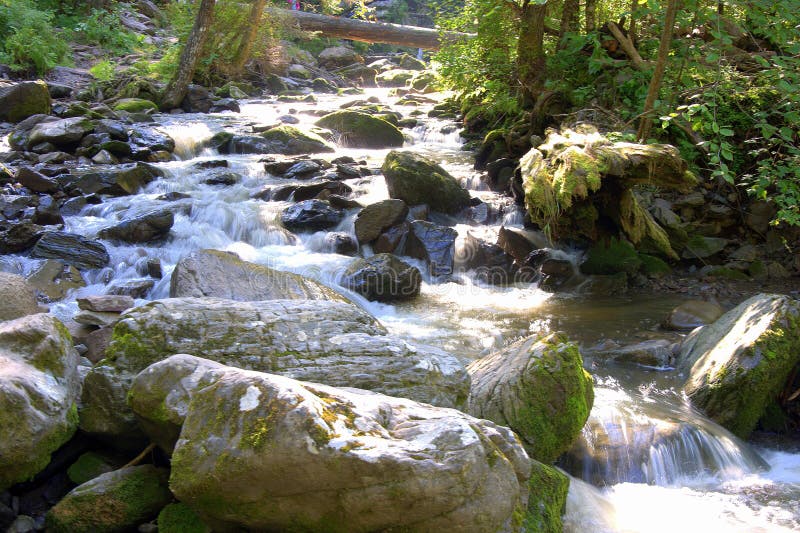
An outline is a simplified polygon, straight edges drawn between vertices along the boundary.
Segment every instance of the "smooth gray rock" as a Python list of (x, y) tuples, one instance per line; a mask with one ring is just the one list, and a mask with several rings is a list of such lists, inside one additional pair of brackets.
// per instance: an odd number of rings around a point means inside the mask
[(134, 300), (130, 296), (114, 295), (91, 295), (77, 298), (77, 303), (80, 309), (85, 310), (99, 312), (115, 312), (120, 313), (134, 306)]
[(156, 167), (145, 163), (130, 163), (111, 167), (97, 171), (93, 171), (72, 177), (66, 187), (68, 191), (85, 195), (92, 194), (107, 194), (113, 196), (124, 196), (137, 193), (147, 184), (160, 177), (164, 177), (164, 172)]
[(242, 368), (273, 372), (294, 378), (340, 386), (362, 388), (448, 407), (463, 405), (470, 383), (463, 365), (453, 356), (437, 348), (409, 343), (390, 334), (372, 317), (354, 304), (338, 301), (308, 300), (278, 300), (247, 302), (210, 298), (175, 298), (155, 301), (127, 311), (115, 327), (105, 363), (94, 367), (86, 378), (82, 399), (81, 428), (88, 433), (110, 437), (135, 436), (137, 428), (125, 398), (133, 376), (149, 365), (177, 353), (197, 354), (212, 360)]
[(130, 218), (110, 227), (102, 229), (98, 234), (99, 238), (113, 239), (131, 243), (146, 243), (166, 236), (174, 223), (174, 212), (170, 209), (161, 209)]
[(245, 261), (231, 253), (215, 250), (206, 249), (193, 252), (181, 258), (173, 271), (170, 283), (170, 297), (213, 297), (241, 301), (250, 301), (284, 299), (302, 299), (348, 301), (342, 295), (314, 280), (296, 274), (275, 270), (268, 267)]
[(76, 403), (80, 392), (80, 383), (78, 375), (78, 353), (74, 350), (71, 337), (64, 326), (54, 317), (44, 314), (36, 314), (0, 323), (0, 426), (2, 430), (0, 441), (0, 492), (16, 483), (30, 479), (46, 467), (50, 460), (50, 455), (71, 438), (78, 424)]
[(291, 231), (317, 231), (332, 228), (340, 223), (344, 217), (344, 212), (339, 209), (333, 208), (329, 203), (318, 200), (306, 200), (286, 208), (281, 214), (281, 222), (285, 227)]
[(0, 321), (11, 320), (25, 316), (38, 313), (39, 311), (34, 288), (26, 279), (21, 276), (15, 274), (0, 272)]
[[(354, 389), (345, 390), (237, 368), (208, 366), (204, 361), (179, 355), (147, 368), (136, 378), (131, 401), (142, 418), (170, 418), (182, 427), (172, 455), (170, 487), (177, 497), (197, 512), (214, 530), (282, 531), (297, 528), (309, 531), (345, 530), (355, 532), (398, 530), (413, 532), (446, 531), (511, 531), (513, 518), (527, 507), (527, 483), (531, 462), (510, 430), (456, 411)], [(138, 404), (139, 391), (147, 391), (148, 402)], [(163, 410), (154, 417), (153, 405), (163, 406)]]
[(720, 305), (714, 302), (699, 300), (689, 300), (679, 305), (671, 311), (664, 323), (664, 327), (671, 330), (685, 331), (689, 331), (695, 328), (713, 323), (723, 315), (725, 311)]
[(0, 83), (0, 121), (19, 122), (33, 115), (50, 113), (51, 99), (46, 84), (41, 81), (24, 81), (14, 84)]
[(27, 143), (28, 149), (38, 144), (48, 142), (57, 146), (70, 145), (79, 142), (83, 136), (93, 131), (94, 127), (93, 123), (89, 120), (83, 117), (74, 117), (48, 122), (42, 122), (33, 127), (29, 135)]

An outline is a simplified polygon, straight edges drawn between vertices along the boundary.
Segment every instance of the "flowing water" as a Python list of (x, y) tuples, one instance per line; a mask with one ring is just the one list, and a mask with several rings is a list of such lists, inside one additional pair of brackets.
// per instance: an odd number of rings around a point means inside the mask
[[(232, 170), (244, 176), (240, 183), (229, 186), (206, 185), (195, 163), (222, 158), (216, 153), (200, 149), (203, 141), (222, 129), (250, 132), (253, 126), (272, 125), (288, 112), (300, 120), (300, 127), (311, 126), (319, 109), (331, 110), (350, 100), (376, 94), (385, 104), (395, 101), (386, 90), (374, 89), (359, 97), (318, 96), (318, 103), (251, 101), (242, 105), (241, 113), (159, 116), (160, 129), (175, 138), (181, 160), (160, 164), (169, 177), (154, 182), (135, 197), (113, 198), (66, 219), (67, 230), (92, 237), (121, 218), (167, 205), (157, 197), (172, 191), (189, 195), (172, 203), (177, 215), (168, 241), (149, 245), (109, 245), (112, 266), (89, 273), (88, 285), (50, 308), (65, 319), (77, 312), (75, 297), (106, 292), (108, 283), (142, 280), (142, 264), (148, 258), (159, 258), (165, 274), (148, 295), (148, 299), (168, 297), (170, 271), (184, 254), (202, 248), (229, 250), (250, 261), (316, 278), (344, 293), (373, 313), (394, 333), (442, 347), (467, 359), (475, 359), (521, 336), (560, 329), (585, 347), (609, 339), (637, 342), (656, 329), (661, 318), (681, 300), (673, 298), (594, 298), (578, 295), (551, 295), (529, 283), (499, 288), (482, 284), (467, 271), (442, 284), (425, 276), (420, 297), (413, 302), (391, 305), (369, 302), (338, 287), (337, 281), (352, 258), (327, 252), (322, 233), (293, 236), (280, 229), (278, 217), (289, 202), (263, 202), (250, 196), (265, 186), (294, 182), (266, 174), (258, 155), (225, 156)], [(596, 403), (579, 443), (560, 465), (573, 476), (565, 520), (567, 531), (590, 532), (800, 531), (800, 453), (765, 448), (755, 449), (689, 408), (679, 393), (680, 379), (669, 372), (594, 364)], [(419, 125), (408, 133), (404, 149), (419, 151), (438, 161), (491, 208), (484, 224), (455, 221), (461, 244), (468, 231), (493, 242), (501, 225), (521, 226), (522, 215), (511, 201), (484, 189), (467, 153), (462, 151), (455, 124), (422, 116)], [(388, 150), (340, 149), (336, 155), (349, 155), (376, 170), (375, 175), (349, 181), (359, 202), (366, 204), (389, 197), (379, 169)], [(38, 262), (6, 255), (0, 267), (28, 275)], [(355, 212), (336, 229), (352, 233)], [(405, 115), (415, 108), (395, 106)]]

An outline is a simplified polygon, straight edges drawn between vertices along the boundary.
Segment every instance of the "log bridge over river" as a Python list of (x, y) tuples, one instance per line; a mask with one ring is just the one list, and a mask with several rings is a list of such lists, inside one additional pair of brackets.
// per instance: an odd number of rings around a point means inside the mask
[(336, 17), (301, 11), (283, 9), (271, 7), (266, 9), (269, 14), (281, 18), (289, 18), (295, 26), (304, 31), (317, 32), (325, 36), (372, 43), (384, 43), (433, 50), (440, 48), (443, 42), (473, 38), (473, 34), (443, 31), (427, 28)]

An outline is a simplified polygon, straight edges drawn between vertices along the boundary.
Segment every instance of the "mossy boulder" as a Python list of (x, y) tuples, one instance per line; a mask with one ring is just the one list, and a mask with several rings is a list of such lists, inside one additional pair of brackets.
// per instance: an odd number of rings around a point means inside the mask
[[(176, 497), (194, 510), (213, 530), (366, 532), (373, 531), (499, 531), (509, 527), (517, 510), (526, 508), (530, 461), (511, 430), (457, 411), (355, 389), (346, 390), (233, 367), (219, 367), (215, 381), (195, 384), (191, 361), (203, 368), (203, 359), (178, 354), (146, 369), (137, 377), (135, 387), (162, 391), (161, 404), (169, 404), (172, 391), (185, 390), (180, 436), (172, 455), (170, 486)], [(143, 417), (151, 416), (150, 408), (136, 412)], [(177, 359), (183, 372), (171, 367)]]
[(77, 485), (83, 484), (101, 475), (116, 470), (122, 464), (117, 464), (115, 460), (101, 453), (91, 451), (83, 454), (67, 469), (67, 474), (70, 480)]
[(457, 180), (439, 165), (427, 158), (413, 152), (391, 151), (387, 155), (382, 166), (382, 170), (387, 186), (390, 198), (396, 198), (402, 200), (409, 206), (426, 204), (433, 210), (451, 214), (455, 214), (469, 206), (470, 198), (469, 193), (461, 187)]
[(338, 144), (349, 147), (364, 148), (383, 148), (402, 147), (404, 140), (402, 132), (395, 126), (384, 120), (362, 112), (347, 110), (340, 110), (324, 116), (317, 121), (316, 125), (333, 131), (338, 137)]
[(49, 115), (51, 108), (51, 99), (46, 83), (40, 80), (35, 81), (28, 81), (12, 84), (0, 83), (0, 122), (8, 121), (14, 123), (19, 122), (31, 116), (39, 114)]
[(211, 528), (205, 524), (199, 516), (188, 506), (180, 502), (167, 505), (158, 515), (157, 524), (159, 533), (212, 533)]
[(403, 69), (392, 69), (379, 73), (376, 77), (377, 84), (381, 87), (404, 87), (417, 73), (416, 71)]
[(640, 269), (642, 262), (636, 250), (628, 241), (613, 238), (595, 243), (587, 252), (586, 260), (579, 266), (582, 273), (594, 275), (616, 274), (622, 272), (628, 274), (634, 274)]
[(73, 346), (72, 338), (63, 324), (54, 317), (44, 314), (35, 314), (0, 323), (0, 426), (2, 430), (0, 441), (0, 492), (16, 483), (28, 480), (45, 468), (50, 461), (51, 454), (69, 440), (77, 428), (78, 421), (76, 404), (81, 387), (77, 369), (79, 357)]
[(687, 169), (687, 164), (672, 145), (644, 145), (609, 141), (590, 128), (580, 131), (566, 130), (560, 133), (550, 133), (544, 143), (525, 154), (520, 161), (526, 207), (530, 220), (557, 237), (580, 237), (596, 240), (598, 232), (610, 230), (597, 224), (602, 219), (612, 222), (616, 227), (611, 229), (612, 234), (620, 233), (637, 247), (646, 246), (668, 257), (677, 258), (666, 232), (640, 204), (632, 189), (635, 185), (646, 184), (668, 190), (689, 191), (698, 181)]
[(139, 433), (137, 423), (125, 399), (133, 377), (147, 366), (174, 354), (196, 353), (225, 364), (276, 373), (332, 385), (364, 388), (448, 407), (463, 406), (469, 385), (465, 369), (455, 357), (437, 348), (408, 342), (390, 334), (370, 315), (352, 303), (332, 300), (272, 300), (249, 302), (203, 297), (158, 300), (127, 311), (114, 328), (106, 359), (95, 365), (86, 377), (82, 397), (81, 428), (91, 434), (116, 439), (115, 443), (132, 442)]
[(313, 153), (333, 152), (334, 148), (321, 137), (315, 133), (302, 131), (290, 125), (281, 125), (263, 132), (260, 136), (264, 139), (272, 146), (271, 152), (287, 155), (293, 155)]
[(158, 106), (153, 101), (140, 98), (122, 98), (116, 102), (113, 108), (116, 111), (122, 111), (132, 113), (136, 113), (149, 110), (158, 111)]
[(725, 314), (714, 323), (696, 331), (686, 338), (680, 351), (678, 369), (689, 375), (683, 389), (694, 405), (702, 410), (711, 418), (741, 438), (747, 438), (764, 415), (767, 408), (782, 392), (790, 375), (800, 364), (800, 302), (787, 296), (771, 294), (760, 294), (749, 299)]
[(518, 434), (531, 458), (544, 463), (551, 463), (571, 446), (585, 424), (593, 403), (592, 377), (583, 369), (581, 355), (577, 347), (560, 334), (556, 333), (542, 338), (531, 336), (470, 364), (467, 369), (472, 381), (468, 403), (468, 412), (474, 416), (488, 419), (509, 427)]
[(53, 507), (46, 514), (46, 527), (48, 532), (57, 533), (115, 533), (132, 530), (136, 530), (137, 526), (156, 517), (161, 509), (173, 499), (168, 484), (169, 471), (152, 465), (128, 467), (104, 474), (75, 488)]
[(527, 533), (558, 533), (563, 531), (563, 524), (562, 517), (565, 511), (567, 498), (570, 482), (569, 477), (556, 468), (532, 460), (531, 476), (529, 480), (529, 490), (528, 505), (522, 529)]

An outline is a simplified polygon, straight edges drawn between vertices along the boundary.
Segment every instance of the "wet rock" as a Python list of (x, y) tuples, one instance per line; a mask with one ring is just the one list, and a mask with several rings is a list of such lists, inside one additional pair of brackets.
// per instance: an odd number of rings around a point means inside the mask
[(333, 253), (350, 256), (357, 255), (359, 248), (359, 243), (349, 233), (341, 232), (331, 232), (326, 235), (323, 244), (325, 250)]
[(338, 144), (349, 147), (366, 148), (382, 148), (401, 147), (404, 142), (403, 134), (397, 127), (387, 121), (362, 112), (345, 110), (341, 110), (325, 115), (316, 122), (318, 126), (329, 129), (338, 136)]
[(102, 119), (95, 122), (95, 132), (98, 134), (107, 134), (112, 140), (123, 141), (128, 141), (129, 137), (126, 125), (121, 121), (110, 119)]
[(346, 269), (341, 285), (359, 294), (372, 301), (389, 302), (414, 298), (420, 293), (421, 275), (418, 269), (402, 261), (393, 255), (384, 253), (375, 255), (365, 259), (357, 259)]
[(28, 220), (16, 223), (8, 224), (3, 231), (0, 231), (0, 252), (5, 253), (16, 253), (24, 251), (34, 246), (44, 228)]
[(168, 485), (169, 471), (152, 465), (140, 465), (127, 467), (101, 475), (75, 488), (47, 512), (46, 521), (47, 531), (58, 533), (110, 533), (133, 530), (140, 524), (156, 517), (160, 510), (174, 499)]
[(335, 194), (331, 194), (327, 199), (331, 206), (336, 208), (343, 209), (347, 209), (362, 208), (365, 207), (356, 200), (339, 195)]
[(174, 191), (172, 191), (167, 193), (160, 195), (156, 198), (158, 200), (172, 202), (184, 199), (191, 198), (191, 195)]
[(0, 396), (0, 425), (3, 429), (3, 437), (0, 441), (0, 492), (16, 483), (28, 480), (45, 468), (50, 460), (50, 455), (71, 438), (78, 426), (76, 403), (80, 389), (77, 369), (78, 357), (66, 328), (54, 317), (44, 314), (34, 314), (0, 323)]
[(507, 253), (513, 257), (515, 261), (522, 263), (534, 249), (547, 247), (547, 242), (546, 237), (536, 232), (503, 226), (499, 229), (497, 244)]
[(390, 228), (381, 234), (374, 242), (372, 246), (375, 253), (391, 253), (395, 251), (404, 252), (408, 236), (411, 230), (410, 223), (404, 222)]
[(323, 199), (323, 196), (327, 198), (334, 194), (340, 196), (352, 193), (352, 188), (346, 184), (338, 181), (324, 181), (322, 182), (298, 186), (293, 191), (292, 199), (297, 202), (316, 198)]
[(307, 179), (311, 177), (322, 169), (321, 165), (315, 161), (311, 160), (303, 160), (295, 163), (290, 166), (282, 173), (282, 177), (289, 179)]
[(217, 113), (225, 111), (231, 111), (237, 113), (241, 111), (239, 104), (237, 100), (233, 98), (221, 98), (223, 99), (214, 100), (212, 106), (209, 111), (213, 113)]
[(546, 464), (551, 463), (572, 445), (586, 422), (593, 403), (594, 396), (591, 376), (583, 369), (581, 355), (577, 347), (560, 334), (552, 334), (543, 338), (532, 336), (517, 342), (502, 350), (471, 363), (467, 368), (472, 380), (467, 411), (478, 418), (485, 418), (512, 429), (518, 434), (531, 457)]
[(289, 125), (282, 125), (268, 130), (262, 133), (261, 136), (270, 148), (260, 153), (275, 153), (287, 155), (296, 155), (300, 154), (333, 152), (335, 149), (320, 136), (310, 132), (306, 132)]
[(136, 280), (116, 281), (109, 285), (107, 292), (108, 294), (117, 295), (126, 295), (136, 299), (140, 299), (145, 298), (152, 288), (154, 287), (155, 283), (152, 279), (145, 279), (143, 280)]
[(40, 312), (37, 302), (33, 286), (21, 276), (15, 274), (0, 272), (0, 321), (11, 320)]
[(392, 69), (394, 70), (389, 70), (379, 73), (376, 77), (376, 82), (379, 87), (405, 87), (410, 80), (416, 75), (415, 71), (402, 69)]
[(181, 104), (181, 107), (184, 111), (192, 113), (208, 113), (213, 105), (212, 97), (208, 89), (199, 85), (193, 84), (189, 84), (186, 94)]
[(664, 323), (666, 329), (681, 331), (689, 331), (701, 326), (711, 324), (721, 317), (725, 312), (724, 308), (715, 302), (696, 300), (689, 300), (681, 304), (671, 311)]
[(103, 165), (110, 165), (115, 164), (119, 162), (111, 153), (106, 150), (101, 150), (90, 159), (96, 164)]
[(51, 143), (57, 146), (68, 146), (76, 144), (87, 134), (93, 132), (94, 126), (91, 121), (81, 117), (75, 117), (48, 122), (42, 122), (34, 126), (30, 131), (27, 141), (27, 147), (30, 148), (35, 146), (40, 143)]
[(331, 289), (311, 279), (292, 273), (275, 270), (271, 268), (242, 260), (233, 254), (216, 250), (207, 249), (193, 252), (182, 258), (174, 268), (170, 282), (170, 297), (215, 297), (241, 301), (271, 300), (278, 299), (303, 299), (347, 301), (344, 297)]
[(113, 226), (101, 230), (98, 234), (99, 238), (119, 240), (130, 243), (143, 243), (162, 238), (168, 234), (174, 222), (174, 214), (172, 210), (168, 209), (163, 209), (139, 215), (121, 222)]
[(229, 186), (238, 183), (242, 180), (242, 175), (238, 173), (224, 170), (215, 170), (207, 174), (209, 175), (203, 182), (208, 185), (214, 185)]
[(315, 231), (329, 229), (339, 224), (345, 216), (342, 210), (331, 207), (329, 203), (318, 200), (306, 200), (286, 208), (281, 214), (281, 221), (284, 226), (291, 231)]
[(153, 102), (149, 100), (140, 98), (121, 98), (114, 106), (114, 110), (132, 113), (144, 112), (149, 110), (156, 111), (158, 110), (158, 106)]
[(608, 362), (625, 363), (631, 363), (647, 367), (665, 368), (672, 365), (675, 355), (675, 344), (665, 339), (654, 339), (630, 345), (616, 347), (608, 349), (603, 348), (597, 349), (588, 349), (581, 351), (584, 356)]
[[(324, 530), (337, 523), (354, 532), (402, 529), (417, 531), (472, 530), (478, 522), (491, 532), (509, 527), (515, 512), (526, 505), (530, 462), (509, 429), (455, 411), (358, 390), (344, 390), (231, 367), (202, 368), (204, 360), (178, 355), (148, 369), (137, 377), (132, 398), (138, 413), (149, 417), (153, 405), (168, 405), (168, 415), (181, 426), (181, 437), (173, 452), (170, 485), (174, 493), (214, 529), (286, 530), (298, 526), (308, 530)], [(237, 456), (237, 468), (230, 468), (222, 457)], [(145, 392), (147, 402), (138, 406), (138, 390)], [(196, 380), (211, 381), (205, 388), (191, 386)], [(203, 504), (208, 501), (218, 502), (218, 507)], [(180, 401), (171, 393), (180, 389)], [(177, 406), (171, 396), (189, 408)], [(279, 470), (283, 476), (270, 475)]]
[(432, 276), (444, 276), (452, 274), (454, 262), (455, 244), (457, 233), (453, 228), (438, 226), (429, 222), (416, 220), (410, 224), (410, 229), (403, 253), (412, 257), (425, 260), (428, 264)]
[(100, 268), (107, 265), (110, 259), (105, 247), (100, 243), (77, 234), (62, 232), (45, 232), (30, 252), (33, 258), (54, 259), (59, 259), (80, 269)]
[(360, 211), (357, 216), (354, 223), (355, 227), (355, 233), (359, 243), (363, 244), (372, 242), (380, 236), (382, 232), (404, 220), (408, 214), (408, 207), (402, 200), (392, 199), (388, 199), (367, 206)]
[(134, 306), (134, 300), (128, 296), (104, 295), (91, 295), (76, 299), (79, 309), (98, 312), (111, 312), (120, 313)]
[(150, 128), (136, 125), (129, 133), (129, 140), (132, 151), (131, 155), (134, 159), (141, 160), (146, 160), (152, 155), (161, 151), (172, 152), (175, 148), (175, 142), (170, 136)]
[(64, 220), (60, 212), (57, 202), (50, 196), (41, 196), (39, 200), (39, 204), (36, 208), (31, 219), (34, 224), (43, 225), (59, 225), (64, 223)]
[(95, 172), (89, 172), (78, 176), (71, 180), (66, 187), (68, 191), (85, 195), (92, 194), (104, 194), (114, 196), (123, 196), (136, 193), (147, 184), (165, 175), (163, 171), (152, 165), (144, 163), (131, 163), (108, 168)]
[(729, 242), (727, 239), (715, 237), (693, 236), (687, 243), (682, 255), (683, 259), (703, 259), (708, 258), (720, 252), (726, 247)]
[(56, 301), (64, 298), (69, 291), (77, 288), (84, 287), (86, 284), (80, 272), (75, 266), (66, 264), (59, 260), (53, 259), (49, 259), (38, 267), (28, 276), (28, 280), (35, 289), (49, 301)]
[(790, 373), (800, 364), (800, 304), (790, 297), (772, 294), (760, 294), (747, 300), (724, 315), (712, 324), (692, 332), (683, 342), (678, 359), (678, 370), (689, 375), (683, 389), (695, 406), (701, 409), (711, 418), (741, 438), (746, 439), (755, 428), (767, 409), (783, 391)]
[(89, 433), (109, 437), (129, 437), (120, 444), (135, 442), (138, 428), (125, 398), (134, 375), (149, 365), (176, 353), (201, 353), (207, 358), (242, 368), (264, 370), (310, 381), (338, 386), (357, 387), (443, 406), (459, 406), (466, 396), (468, 381), (463, 367), (456, 358), (437, 348), (410, 343), (391, 335), (372, 317), (355, 305), (340, 301), (306, 300), (275, 300), (247, 302), (205, 297), (159, 300), (127, 311), (115, 327), (106, 362), (93, 368), (86, 377), (82, 399), (81, 428)]
[(8, 140), (9, 144), (12, 149), (22, 151), (27, 150), (29, 137), (31, 131), (36, 125), (47, 122), (54, 122), (58, 120), (56, 117), (49, 116), (46, 114), (35, 114), (23, 120), (17, 124), (8, 136)]
[(356, 52), (351, 48), (340, 46), (325, 48), (319, 54), (317, 59), (320, 67), (330, 70), (358, 63), (364, 63), (364, 59)]
[(157, 522), (157, 531), (164, 533), (190, 532), (195, 533), (212, 533), (212, 529), (204, 523), (201, 518), (187, 505), (179, 502), (167, 505), (159, 514)]
[(483, 241), (468, 232), (462, 247), (459, 251), (456, 265), (463, 269), (476, 271), (476, 279), (492, 285), (506, 285), (515, 281), (516, 270), (513, 257), (509, 255), (498, 245)]
[(615, 274), (621, 272), (628, 274), (635, 274), (640, 268), (642, 263), (638, 253), (629, 241), (613, 238), (595, 243), (587, 252), (586, 259), (580, 266), (581, 273), (594, 275)]
[(470, 201), (468, 192), (462, 188), (456, 180), (440, 166), (427, 158), (411, 152), (392, 151), (387, 155), (382, 167), (390, 198), (400, 199), (410, 206), (421, 204), (426, 204), (433, 210), (450, 214), (454, 214), (468, 207)]
[(22, 167), (18, 169), (15, 178), (20, 184), (34, 192), (41, 193), (53, 193), (59, 190), (59, 184), (54, 180), (29, 167)]
[(78, 323), (90, 326), (103, 327), (113, 326), (120, 318), (120, 313), (112, 312), (99, 312), (86, 310), (82, 310), (74, 315), (73, 320)]
[(45, 83), (41, 81), (26, 81), (12, 84), (0, 81), (0, 122), (8, 122), (17, 123), (33, 115), (50, 113), (51, 98)]

